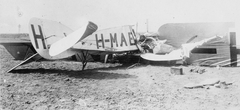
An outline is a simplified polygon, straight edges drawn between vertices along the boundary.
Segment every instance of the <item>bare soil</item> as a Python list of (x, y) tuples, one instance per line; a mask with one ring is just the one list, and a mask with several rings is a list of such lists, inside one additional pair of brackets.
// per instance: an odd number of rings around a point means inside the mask
[[(171, 73), (169, 69), (173, 66), (149, 65), (141, 65), (131, 69), (127, 69), (128, 66), (120, 64), (106, 64), (97, 62), (95, 63), (90, 62), (87, 66), (87, 70), (81, 71), (81, 62), (59, 61), (51, 61), (35, 62), (19, 67), (11, 73), (6, 73), (7, 70), (20, 62), (21, 61), (15, 61), (7, 52), (1, 45), (0, 50), (0, 110), (21, 110), (25, 109), (42, 110), (55, 110), (90, 110), (94, 109), (103, 110), (109, 109), (114, 110), (139, 110), (143, 109), (150, 110), (218, 110), (240, 110), (240, 67), (220, 67), (222, 68), (210, 67), (180, 66), (177, 67), (183, 69), (183, 75), (176, 75)], [(191, 83), (197, 83), (210, 78), (218, 79), (233, 84), (222, 87), (209, 86), (202, 88), (194, 88), (190, 89), (184, 88), (184, 85)], [(190, 71), (197, 68), (205, 71), (199, 73), (195, 71)]]

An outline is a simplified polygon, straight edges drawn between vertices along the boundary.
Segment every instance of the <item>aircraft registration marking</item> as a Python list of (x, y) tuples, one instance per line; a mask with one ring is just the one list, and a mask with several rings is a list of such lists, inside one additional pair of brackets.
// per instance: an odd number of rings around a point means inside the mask
[(31, 28), (33, 33), (35, 43), (36, 49), (39, 49), (38, 39), (40, 39), (42, 42), (43, 49), (47, 49), (46, 46), (45, 41), (43, 35), (42, 29), (40, 25), (38, 25), (38, 27), (40, 35), (37, 35), (33, 24), (31, 24)]
[[(110, 43), (111, 48), (116, 47), (131, 46), (136, 44), (134, 43), (136, 43), (134, 39), (133, 34), (132, 32), (128, 32), (127, 37), (128, 37), (127, 40), (125, 36), (123, 32), (122, 34), (121, 32), (120, 37), (121, 35), (120, 40), (119, 42), (117, 38), (118, 38), (117, 34), (118, 35), (117, 33), (110, 33), (109, 36), (103, 36), (103, 34), (100, 34), (100, 37), (99, 34), (95, 34), (96, 44), (98, 50), (100, 47), (105, 48), (107, 48), (104, 46), (108, 45), (105, 43)], [(120, 46), (119, 44), (120, 42)]]

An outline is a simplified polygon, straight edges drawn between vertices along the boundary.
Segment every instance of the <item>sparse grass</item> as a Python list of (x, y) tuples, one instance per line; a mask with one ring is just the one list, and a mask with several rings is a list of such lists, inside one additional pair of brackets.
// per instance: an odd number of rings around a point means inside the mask
[[(19, 67), (14, 71), (10, 73), (3, 72), (20, 62), (12, 60), (12, 57), (0, 46), (0, 62), (1, 66), (0, 81), (0, 88), (1, 92), (0, 97), (0, 108), (5, 109), (68, 109), (72, 110), (87, 109), (138, 109), (136, 110), (145, 109), (172, 109), (186, 110), (203, 109), (236, 109), (240, 108), (239, 102), (240, 98), (240, 84), (239, 77), (240, 67), (230, 68), (218, 68), (201, 67), (207, 71), (201, 74), (190, 72), (191, 69), (196, 67), (190, 66), (178, 66), (183, 68), (184, 75), (174, 75), (170, 73), (170, 66), (148, 65), (139, 65), (130, 69), (126, 68), (130, 65), (114, 64), (94, 63), (90, 62), (87, 66), (87, 70), (81, 71), (81, 62), (60, 61), (46, 62), (48, 61), (39, 62), (35, 62)], [(191, 89), (185, 89), (183, 86), (188, 83), (193, 82), (198, 82), (210, 78), (217, 78), (228, 82), (233, 81), (233, 85), (226, 89), (220, 88), (213, 88), (207, 89), (203, 88)]]

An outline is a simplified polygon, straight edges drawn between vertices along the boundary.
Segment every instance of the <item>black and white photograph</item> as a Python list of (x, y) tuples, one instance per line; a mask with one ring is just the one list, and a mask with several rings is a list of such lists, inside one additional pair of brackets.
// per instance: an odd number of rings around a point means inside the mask
[(236, 0), (0, 0), (0, 110), (240, 110), (240, 1)]

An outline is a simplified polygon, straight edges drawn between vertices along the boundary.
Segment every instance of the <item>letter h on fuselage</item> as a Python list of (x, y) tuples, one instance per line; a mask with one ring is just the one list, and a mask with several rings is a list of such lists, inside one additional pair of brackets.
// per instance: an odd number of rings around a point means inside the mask
[(34, 28), (34, 26), (32, 23), (31, 28), (32, 30), (35, 43), (37, 49), (39, 49), (39, 47), (37, 39), (41, 39), (43, 47), (43, 49), (46, 49), (46, 47), (43, 35), (42, 30), (40, 25), (38, 25), (40, 35), (37, 35)]
[(101, 39), (99, 41), (97, 34), (95, 34), (96, 42), (97, 48), (98, 50), (100, 46), (101, 47), (99, 44), (99, 42), (102, 42), (102, 46), (104, 49), (105, 45), (104, 47), (104, 41), (103, 34), (101, 34)]

